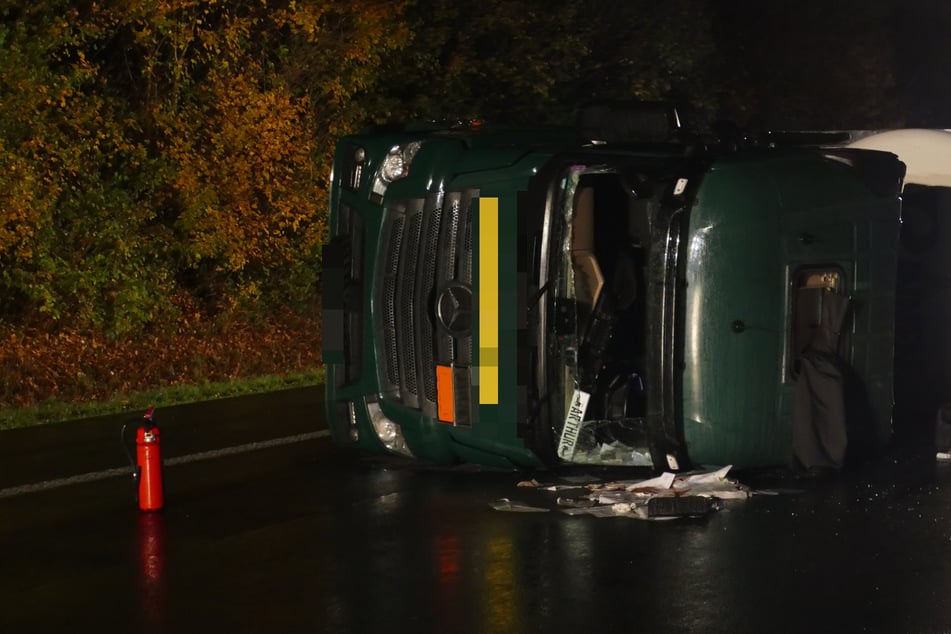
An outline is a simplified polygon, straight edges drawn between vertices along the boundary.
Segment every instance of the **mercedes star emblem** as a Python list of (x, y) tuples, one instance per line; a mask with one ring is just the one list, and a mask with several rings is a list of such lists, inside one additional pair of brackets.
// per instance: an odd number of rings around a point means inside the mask
[(437, 320), (448, 333), (455, 337), (463, 337), (471, 334), (472, 322), (472, 291), (470, 287), (460, 282), (451, 282), (440, 291), (436, 299), (435, 309)]

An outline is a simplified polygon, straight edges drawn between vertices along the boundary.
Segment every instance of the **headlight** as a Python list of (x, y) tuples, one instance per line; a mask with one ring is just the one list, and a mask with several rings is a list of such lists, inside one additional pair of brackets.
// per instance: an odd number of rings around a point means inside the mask
[(399, 425), (385, 416), (378, 403), (367, 403), (371, 422), (375, 432), (382, 443), (389, 451), (408, 457), (413, 458), (414, 456), (406, 444)]
[(412, 162), (422, 144), (419, 140), (402, 145), (394, 146), (385, 156), (376, 172), (373, 187), (373, 193), (382, 196), (389, 184), (407, 176)]
[(388, 153), (381, 164), (380, 171), (380, 177), (386, 184), (403, 177), (408, 168), (402, 152), (396, 147)]

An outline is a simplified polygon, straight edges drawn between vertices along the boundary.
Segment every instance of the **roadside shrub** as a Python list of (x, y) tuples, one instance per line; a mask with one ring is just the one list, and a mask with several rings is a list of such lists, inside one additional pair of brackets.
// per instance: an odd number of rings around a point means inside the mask
[(0, 327), (0, 410), (32, 406), (50, 399), (66, 402), (84, 402), (109, 399), (126, 394), (160, 387), (218, 382), (265, 375), (287, 375), (311, 370), (320, 366), (320, 323), (316, 317), (306, 317), (284, 311), (267, 320), (231, 323), (226, 327), (192, 316), (184, 315), (175, 331), (141, 335), (118, 339), (94, 332), (65, 329), (53, 334), (33, 329), (18, 329), (7, 326)]

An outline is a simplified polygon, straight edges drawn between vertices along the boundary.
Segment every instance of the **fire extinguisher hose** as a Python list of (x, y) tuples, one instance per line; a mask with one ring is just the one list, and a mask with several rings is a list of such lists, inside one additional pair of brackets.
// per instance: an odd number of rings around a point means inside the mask
[(136, 464), (134, 455), (126, 438), (126, 433), (127, 427), (131, 424), (136, 424), (139, 419), (131, 419), (123, 423), (120, 433), (120, 442), (128, 458), (131, 468), (133, 479), (137, 481), (140, 476), (140, 467)]

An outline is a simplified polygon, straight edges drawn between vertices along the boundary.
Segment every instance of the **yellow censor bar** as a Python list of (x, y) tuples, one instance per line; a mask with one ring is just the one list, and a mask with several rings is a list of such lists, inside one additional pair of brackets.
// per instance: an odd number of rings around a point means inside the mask
[(499, 217), (498, 198), (479, 198), (479, 269), (478, 306), (479, 328), (479, 352), (478, 367), (479, 403), (497, 405), (499, 400), (499, 351), (498, 344), (499, 322)]

